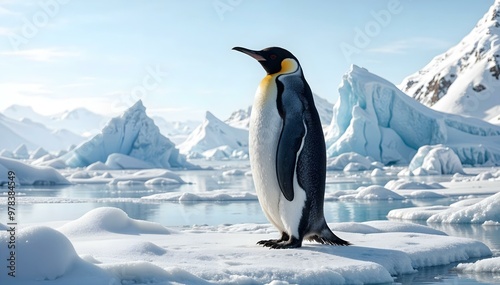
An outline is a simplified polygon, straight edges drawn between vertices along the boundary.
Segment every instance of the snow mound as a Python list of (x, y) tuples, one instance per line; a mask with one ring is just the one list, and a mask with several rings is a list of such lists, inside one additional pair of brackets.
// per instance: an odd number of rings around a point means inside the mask
[(152, 119), (147, 116), (141, 100), (127, 110), (119, 117), (115, 117), (108, 122), (101, 132), (89, 140), (81, 144), (73, 150), (63, 156), (67, 164), (71, 167), (85, 167), (97, 161), (105, 162), (111, 154), (123, 154), (146, 162), (156, 167), (171, 168), (192, 168), (193, 166), (185, 161), (185, 157), (180, 155), (174, 144), (167, 138), (162, 135)]
[(110, 207), (101, 207), (90, 211), (78, 219), (70, 222), (57, 229), (68, 236), (83, 236), (99, 234), (106, 232), (122, 234), (170, 234), (170, 231), (166, 228), (156, 223), (132, 219), (121, 209)]
[(423, 146), (418, 149), (417, 154), (413, 158), (410, 163), (408, 169), (414, 173), (418, 173), (420, 169), (424, 169), (426, 173), (431, 174), (442, 175), (459, 173), (460, 174), (464, 174), (462, 164), (459, 158), (451, 148), (441, 145), (437, 145), (433, 146), (427, 145), (428, 146)]
[(365, 156), (369, 156), (387, 165), (392, 164), (407, 164), (419, 148), (425, 145), (431, 145), (442, 144), (453, 149), (460, 159), (462, 164), (476, 165), (489, 164), (500, 164), (500, 127), (488, 123), (478, 119), (439, 112), (422, 105), (403, 93), (391, 83), (369, 72), (365, 69), (353, 65), (348, 73), (344, 76), (339, 89), (340, 97), (334, 107), (334, 117), (326, 135), (328, 156), (333, 157), (346, 152), (355, 152)]
[[(16, 177), (21, 185), (41, 185), (70, 184), (70, 182), (56, 170), (52, 167), (36, 166), (32, 166), (16, 160), (5, 158), (0, 157), (0, 168), (8, 169), (14, 172)], [(9, 181), (7, 178), (7, 170), (0, 172), (0, 185), (5, 183)]]
[(207, 111), (204, 122), (193, 131), (186, 140), (186, 141), (179, 145), (180, 152), (194, 158), (202, 156), (206, 158), (218, 160), (227, 158), (233, 154), (233, 151), (241, 151), (246, 154), (248, 154), (248, 130), (232, 127), (218, 119), (211, 113)]
[[(15, 255), (16, 259), (15, 268), (17, 268), (15, 278), (8, 276), (5, 271), (0, 277), (1, 284), (12, 284), (10, 280), (41, 280), (55, 280), (71, 271), (75, 264), (80, 260), (71, 242), (61, 233), (53, 229), (43, 226), (33, 226), (20, 229), (16, 232)], [(0, 239), (4, 245), (8, 244), (10, 233), (3, 231), (0, 234)], [(8, 260), (10, 256), (7, 255), (9, 251), (3, 249), (0, 254), (3, 261)]]
[(372, 186), (358, 188), (357, 193), (355, 194), (343, 195), (338, 198), (342, 200), (349, 199), (375, 200), (402, 200), (406, 199), (402, 196), (384, 187), (376, 185), (370, 185)]
[(436, 214), (427, 219), (427, 223), (465, 223), (482, 224), (486, 222), (500, 222), (500, 192), (485, 199), (477, 203), (464, 207), (451, 207), (447, 210)]
[(446, 198), (446, 196), (432, 191), (414, 191), (407, 195), (408, 198), (417, 199), (437, 199)]

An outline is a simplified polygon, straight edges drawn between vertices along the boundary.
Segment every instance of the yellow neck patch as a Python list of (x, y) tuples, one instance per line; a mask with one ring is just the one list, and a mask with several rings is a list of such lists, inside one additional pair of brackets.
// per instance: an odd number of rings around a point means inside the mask
[(284, 59), (281, 63), (281, 70), (276, 74), (285, 74), (295, 72), (298, 68), (298, 63), (294, 59), (286, 58), (288, 59)]
[(260, 88), (262, 89), (266, 89), (269, 85), (272, 81), (273, 82), (276, 77), (283, 74), (287, 74), (295, 72), (298, 68), (299, 66), (297, 62), (293, 59), (287, 58), (288, 59), (284, 59), (281, 63), (281, 69), (279, 72), (272, 74), (266, 75), (262, 80), (260, 84)]

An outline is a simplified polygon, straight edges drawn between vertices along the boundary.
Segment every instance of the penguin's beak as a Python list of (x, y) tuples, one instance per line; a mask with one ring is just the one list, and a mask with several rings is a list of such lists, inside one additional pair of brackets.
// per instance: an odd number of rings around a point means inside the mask
[(266, 61), (266, 59), (262, 56), (260, 51), (256, 51), (248, 49), (241, 47), (235, 47), (232, 49), (246, 54), (250, 56), (260, 62)]

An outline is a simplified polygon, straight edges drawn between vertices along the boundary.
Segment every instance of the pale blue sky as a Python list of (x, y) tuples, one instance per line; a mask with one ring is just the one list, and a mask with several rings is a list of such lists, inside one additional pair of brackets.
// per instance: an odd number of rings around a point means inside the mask
[[(0, 0), (0, 111), (14, 103), (33, 106), (35, 110), (47, 114), (81, 106), (110, 115), (120, 112), (141, 98), (151, 114), (161, 114), (168, 120), (202, 119), (207, 109), (223, 120), (233, 111), (251, 105), (257, 85), (265, 73), (258, 63), (249, 57), (231, 50), (235, 45), (259, 50), (269, 46), (280, 46), (288, 49), (299, 58), (312, 91), (334, 103), (338, 96), (337, 88), (343, 75), (353, 63), (363, 67), (397, 84), (405, 77), (421, 68), (435, 56), (454, 45), (471, 30), (494, 0), (425, 0), (401, 1), (395, 0), (309, 1), (191, 0), (162, 1), (70, 0)], [(348, 57), (345, 48), (352, 52)]]

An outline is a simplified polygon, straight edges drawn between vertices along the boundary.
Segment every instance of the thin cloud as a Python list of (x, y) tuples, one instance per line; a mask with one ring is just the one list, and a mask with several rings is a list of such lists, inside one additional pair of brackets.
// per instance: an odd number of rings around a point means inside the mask
[(7, 9), (8, 8), (0, 7), (0, 15), (15, 15), (17, 14), (12, 11)]
[(13, 34), (13, 33), (12, 29), (11, 29), (4, 27), (0, 27), (0, 36), (9, 36)]
[(67, 51), (51, 48), (46, 49), (30, 49), (26, 50), (8, 51), (1, 51), (0, 56), (13, 56), (25, 58), (25, 59), (35, 61), (51, 61), (57, 58), (77, 57), (81, 54), (78, 52)]
[(374, 53), (397, 54), (403, 54), (408, 53), (415, 49), (427, 49), (425, 50), (434, 49), (438, 49), (449, 48), (452, 44), (446, 41), (440, 39), (430, 38), (411, 38), (409, 39), (396, 41), (377, 47), (368, 50), (366, 51)]

